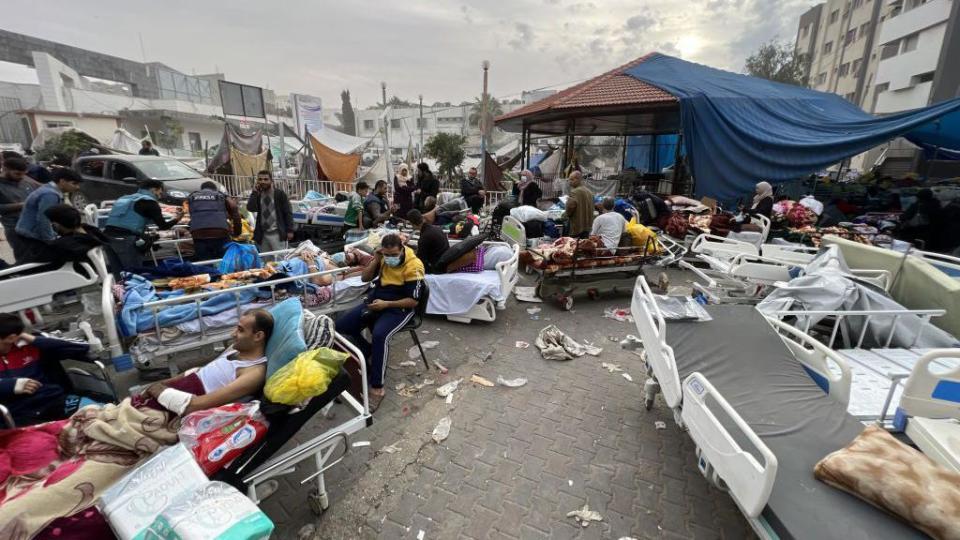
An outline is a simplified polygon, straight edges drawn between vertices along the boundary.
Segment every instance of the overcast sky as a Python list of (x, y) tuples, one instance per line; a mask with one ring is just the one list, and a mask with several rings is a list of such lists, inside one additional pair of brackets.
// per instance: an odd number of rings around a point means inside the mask
[[(336, 2), (312, 0), (189, 0), (122, 1), (4, 0), (0, 18), (0, 28), (141, 61), (141, 34), (147, 61), (159, 61), (186, 73), (224, 72), (228, 80), (268, 87), (276, 91), (305, 93), (323, 97), (325, 107), (340, 107), (339, 91), (349, 88), (355, 104), (365, 107), (380, 99), (380, 80), (388, 83), (388, 93), (413, 101), (421, 93), (426, 104), (436, 101), (457, 102), (480, 95), (482, 79), (481, 60), (491, 61), (490, 93), (499, 98), (519, 97), (520, 91), (545, 87), (562, 88), (655, 50), (728, 70), (742, 71), (745, 58), (760, 44), (771, 39), (794, 40), (799, 15), (816, 2), (812, 0), (557, 0), (397, 1), (355, 0)], [(25, 76), (9, 66), (0, 66), (0, 81)]]

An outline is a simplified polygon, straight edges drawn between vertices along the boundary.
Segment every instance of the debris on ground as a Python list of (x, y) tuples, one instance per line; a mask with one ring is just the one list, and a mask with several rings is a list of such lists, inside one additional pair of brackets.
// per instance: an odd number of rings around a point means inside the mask
[(606, 309), (605, 309), (603, 317), (615, 320), (619, 322), (634, 322), (629, 308), (617, 308), (611, 307)]
[(622, 373), (622, 377), (628, 381), (633, 382), (633, 380), (631, 376), (627, 373)]
[(414, 361), (410, 360), (407, 360), (400, 362), (399, 366), (402, 367), (416, 367), (417, 365), (418, 364)]
[(654, 421), (655, 429), (659, 430), (663, 430), (666, 429), (666, 423), (662, 421)]
[(307, 524), (302, 527), (298, 530), (297, 536), (298, 540), (311, 540), (317, 536), (316, 528), (314, 524)]
[(421, 529), (418, 533), (417, 536), (417, 540), (424, 540), (425, 536), (425, 532)]
[(573, 485), (573, 481), (568, 479), (568, 486), (572, 487)]
[(442, 374), (447, 374), (449, 369), (442, 364), (438, 361), (434, 359), (433, 363), (440, 372)]
[(370, 441), (357, 441), (352, 443), (352, 447), (355, 448), (368, 447), (371, 445)]
[(427, 335), (431, 334), (430, 333), (430, 331), (428, 330), (420, 330), (421, 333)]
[(491, 381), (477, 374), (473, 374), (470, 379), (470, 382), (483, 386), (488, 387), (493, 387), (496, 385)]
[(565, 361), (588, 354), (593, 356), (597, 356), (602, 352), (601, 348), (596, 347), (589, 345), (582, 345), (565, 334), (554, 325), (549, 325), (541, 330), (535, 342), (544, 359)]
[(497, 384), (503, 386), (515, 388), (523, 386), (528, 382), (526, 378), (505, 379), (501, 376), (498, 375), (497, 380)]
[(538, 303), (542, 303), (542, 300), (536, 294), (536, 287), (529, 287), (515, 286), (513, 291), (517, 300), (523, 302)]
[(449, 405), (452, 404), (453, 398), (453, 394), (448, 394), (445, 399), (445, 403)]
[(483, 358), (480, 359), (480, 364), (485, 363), (492, 359), (493, 357), (493, 353), (494, 352), (490, 351), (485, 354)]
[(524, 349), (529, 348), (530, 344), (528, 342), (522, 341), (516, 341), (515, 346), (516, 348), (520, 349)]
[(395, 391), (399, 392), (403, 390), (407, 387), (407, 384), (404, 382), (400, 382), (402, 383), (398, 383), (395, 387)]
[(464, 380), (460, 378), (453, 381), (451, 381), (437, 388), (436, 393), (439, 397), (445, 398), (453, 393), (458, 387), (460, 383)]
[[(417, 346), (413, 344), (408, 350), (408, 355), (411, 360), (415, 360), (420, 358), (420, 352)], [(424, 350), (429, 350), (435, 348), (439, 345), (439, 341), (425, 341), (420, 344)]]
[(396, 445), (399, 443), (394, 443), (392, 444), (381, 448), (381, 452), (389, 454), (392, 454), (398, 452), (402, 449)]
[(605, 362), (601, 363), (601, 367), (608, 370), (609, 373), (612, 373), (622, 371), (622, 368), (617, 364), (616, 364)]
[(397, 393), (403, 397), (412, 397), (418, 394), (426, 386), (430, 386), (436, 383), (434, 380), (428, 378), (415, 385), (407, 385), (404, 383), (398, 384)]
[(452, 422), (450, 417), (442, 417), (434, 429), (431, 436), (436, 443), (440, 443), (448, 437), (451, 427)]
[(577, 522), (583, 527), (587, 527), (591, 521), (602, 521), (602, 516), (596, 511), (590, 510), (586, 502), (581, 509), (572, 511), (567, 513), (567, 517), (574, 517)]
[(611, 336), (608, 336), (608, 341), (613, 342), (619, 342), (620, 340), (619, 338), (613, 335), (609, 335)]
[(537, 314), (541, 312), (541, 308), (539, 307), (531, 307), (526, 310), (528, 314), (533, 315)]
[(643, 342), (637, 337), (633, 335), (627, 335), (620, 343), (622, 349), (635, 351), (643, 348)]

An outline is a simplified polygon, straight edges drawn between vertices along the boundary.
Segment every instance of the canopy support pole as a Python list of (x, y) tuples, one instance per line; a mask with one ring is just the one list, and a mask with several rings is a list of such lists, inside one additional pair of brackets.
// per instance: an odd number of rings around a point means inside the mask
[[(671, 194), (681, 194), (677, 192), (682, 181), (684, 171), (681, 156), (681, 149), (683, 142), (684, 144), (682, 131), (678, 131), (678, 136), (675, 151), (675, 159), (673, 171), (673, 178), (671, 188)], [(695, 192), (695, 185), (691, 185), (690, 194), (692, 196)]]
[(627, 142), (628, 138), (625, 134), (622, 139), (621, 165), (620, 172), (622, 173), (626, 168), (626, 164)]

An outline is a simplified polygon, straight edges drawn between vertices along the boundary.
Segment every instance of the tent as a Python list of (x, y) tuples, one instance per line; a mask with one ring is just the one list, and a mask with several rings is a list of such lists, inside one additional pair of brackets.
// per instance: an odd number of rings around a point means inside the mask
[(343, 182), (351, 182), (356, 178), (359, 165), (362, 157), (360, 153), (342, 153), (327, 146), (310, 134), (308, 138), (318, 165), (318, 177), (328, 180)]
[(960, 97), (925, 108), (879, 117), (868, 114), (840, 96), (724, 71), (660, 54), (655, 54), (625, 71), (627, 75), (667, 91), (679, 99), (684, 144), (696, 184), (696, 193), (728, 201), (752, 192), (754, 183), (761, 180), (785, 181), (808, 175), (901, 135), (920, 146), (937, 140), (944, 147), (960, 149), (960, 130), (948, 130), (943, 126), (960, 124)]
[(340, 132), (329, 127), (325, 127), (315, 132), (311, 132), (311, 136), (326, 147), (342, 154), (351, 154), (358, 153), (370, 143), (373, 139), (353, 136)]
[[(230, 164), (232, 155), (258, 157), (266, 152), (266, 161), (270, 161), (269, 150), (263, 145), (263, 129), (256, 129), (251, 132), (244, 132), (232, 124), (224, 123), (224, 133), (216, 153), (210, 161), (207, 167), (207, 173), (222, 173), (221, 169)], [(236, 173), (231, 166), (231, 173)]]
[(126, 153), (133, 154), (137, 154), (141, 148), (141, 142), (143, 139), (137, 138), (124, 128), (117, 128), (108, 146), (113, 149)]

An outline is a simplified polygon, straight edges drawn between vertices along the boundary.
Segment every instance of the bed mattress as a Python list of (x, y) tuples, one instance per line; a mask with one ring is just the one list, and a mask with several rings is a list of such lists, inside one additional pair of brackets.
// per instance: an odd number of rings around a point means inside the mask
[(778, 458), (777, 477), (763, 517), (780, 538), (838, 539), (925, 538), (923, 534), (865, 502), (816, 480), (813, 475), (814, 465), (828, 454), (845, 446), (863, 430), (864, 426), (817, 386), (765, 319), (751, 306), (722, 305), (706, 307), (713, 320), (706, 322), (669, 322), (666, 332), (668, 344), (673, 348), (681, 381), (693, 372), (701, 372), (730, 403)]

